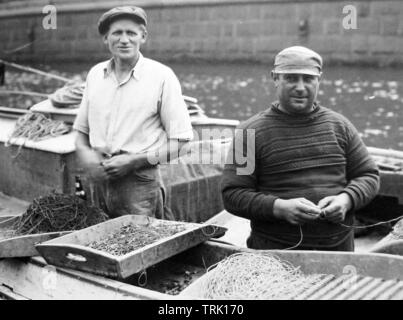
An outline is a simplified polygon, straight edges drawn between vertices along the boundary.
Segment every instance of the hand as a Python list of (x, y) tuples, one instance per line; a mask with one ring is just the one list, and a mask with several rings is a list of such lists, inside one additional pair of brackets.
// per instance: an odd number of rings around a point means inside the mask
[(351, 199), (348, 194), (343, 192), (338, 195), (334, 196), (330, 196), (326, 197), (319, 201), (318, 205), (327, 220), (337, 223), (344, 221), (347, 212), (351, 209), (353, 204)]
[(276, 199), (273, 206), (273, 213), (276, 218), (283, 219), (287, 221), (292, 224), (298, 225), (307, 222), (313, 221), (319, 218), (321, 211), (315, 204), (308, 200), (304, 198), (297, 198), (293, 199), (286, 200), (280, 199)]
[(122, 177), (126, 175), (135, 168), (132, 157), (128, 154), (122, 154), (113, 157), (109, 159), (102, 161), (102, 165), (104, 170), (106, 173), (108, 178), (111, 179), (116, 179)]
[(105, 180), (107, 177), (106, 173), (101, 165), (102, 157), (99, 153), (93, 150), (88, 148), (89, 149), (77, 149), (76, 151), (80, 162), (83, 167), (88, 175), (92, 180)]

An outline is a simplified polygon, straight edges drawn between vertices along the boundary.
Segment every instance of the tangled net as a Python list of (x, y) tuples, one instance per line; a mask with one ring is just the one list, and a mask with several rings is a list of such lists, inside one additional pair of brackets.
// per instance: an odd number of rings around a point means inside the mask
[(5, 145), (8, 146), (10, 145), (12, 139), (21, 138), (26, 138), (27, 140), (38, 141), (45, 139), (49, 137), (56, 137), (64, 134), (70, 132), (70, 126), (66, 125), (63, 121), (58, 121), (52, 120), (46, 117), (43, 114), (30, 112), (18, 118), (13, 132), (11, 134)]
[(15, 235), (23, 235), (41, 233), (78, 230), (106, 221), (108, 217), (102, 210), (94, 206), (90, 206), (83, 200), (73, 195), (62, 194), (58, 193), (52, 193), (52, 194), (34, 199), (32, 203), (21, 217), (13, 224), (12, 229)]
[(114, 255), (119, 256), (124, 255), (132, 251), (134, 251), (147, 245), (155, 242), (159, 240), (173, 235), (185, 230), (186, 229), (186, 225), (182, 223), (163, 223), (163, 222), (145, 226), (141, 225), (135, 225), (131, 224), (120, 228), (119, 230), (98, 241), (93, 242), (88, 245), (91, 248), (107, 252)]
[(316, 283), (321, 279), (322, 275), (305, 275), (297, 268), (273, 255), (267, 254), (243, 253), (235, 253), (217, 264), (210, 267), (201, 286), (201, 297), (207, 299), (256, 299), (279, 300), (289, 299), (298, 292), (300, 292), (310, 287)]

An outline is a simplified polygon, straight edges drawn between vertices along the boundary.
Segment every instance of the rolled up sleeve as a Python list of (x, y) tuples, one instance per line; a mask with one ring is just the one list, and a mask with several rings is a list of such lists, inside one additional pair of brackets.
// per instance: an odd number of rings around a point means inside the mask
[(167, 70), (165, 79), (163, 85), (160, 104), (161, 104), (160, 113), (161, 121), (169, 139), (175, 139), (189, 141), (193, 139), (193, 132), (189, 114), (184, 99), (183, 99), (181, 87), (179, 81), (173, 71), (168, 68)]
[(81, 132), (85, 134), (89, 135), (88, 111), (88, 103), (89, 105), (88, 96), (88, 89), (89, 91), (88, 83), (88, 79), (87, 77), (86, 85), (83, 93), (83, 97), (75, 120), (73, 125), (73, 129)]

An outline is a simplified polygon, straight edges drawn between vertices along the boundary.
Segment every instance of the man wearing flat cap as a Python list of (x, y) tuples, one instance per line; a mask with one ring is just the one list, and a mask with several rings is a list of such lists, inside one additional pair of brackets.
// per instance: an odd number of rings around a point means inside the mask
[(112, 56), (110, 60), (95, 65), (88, 73), (83, 99), (74, 126), (78, 136), (76, 142), (76, 150), (79, 160), (94, 183), (95, 188), (94, 197), (96, 202), (112, 217), (128, 214), (140, 214), (162, 218), (173, 218), (164, 216), (162, 182), (157, 164), (177, 157), (180, 151), (193, 136), (189, 115), (182, 94), (180, 84), (175, 74), (169, 67), (143, 56), (140, 49), (147, 39), (147, 15), (142, 8), (130, 6), (113, 8), (102, 15), (98, 23), (98, 30)]
[[(248, 247), (256, 249), (287, 249), (343, 251), (354, 251), (354, 238), (353, 229), (354, 211), (368, 204), (376, 196), (379, 186), (379, 173), (376, 165), (370, 156), (355, 127), (343, 116), (321, 105), (316, 101), (322, 70), (322, 59), (320, 55), (305, 47), (296, 46), (284, 49), (276, 56), (272, 77), (274, 81), (278, 100), (274, 102), (265, 110), (242, 123), (234, 138), (233, 147), (224, 169), (222, 185), (222, 195), (226, 210), (235, 215), (249, 219), (251, 223), (251, 233), (247, 241)], [(256, 163), (252, 174), (242, 174), (242, 166), (236, 162), (244, 156), (246, 149), (248, 161)], [(254, 141), (245, 137), (248, 130), (254, 131)]]

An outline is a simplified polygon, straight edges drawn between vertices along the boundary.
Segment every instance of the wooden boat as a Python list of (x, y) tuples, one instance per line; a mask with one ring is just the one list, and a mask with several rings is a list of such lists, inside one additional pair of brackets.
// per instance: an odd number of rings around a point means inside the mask
[[(204, 299), (200, 295), (200, 285), (207, 268), (233, 254), (241, 252), (256, 252), (249, 249), (226, 245), (212, 240), (197, 246), (147, 269), (147, 281), (141, 278), (145, 274), (137, 274), (122, 282), (83, 272), (47, 265), (43, 258), (35, 257), (27, 261), (18, 259), (0, 259), (0, 296), (7, 299), (130, 299)], [(274, 250), (269, 252), (301, 269), (306, 274), (320, 273), (326, 275), (321, 282), (290, 298), (291, 299), (403, 299), (403, 284), (400, 280), (403, 276), (403, 257), (393, 255), (373, 253), (347, 253), (295, 251), (280, 251)], [(355, 281), (353, 286), (346, 286), (345, 281), (352, 271)]]

